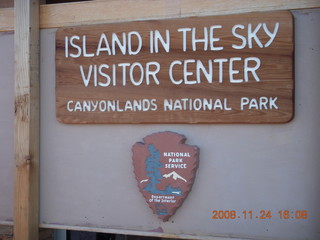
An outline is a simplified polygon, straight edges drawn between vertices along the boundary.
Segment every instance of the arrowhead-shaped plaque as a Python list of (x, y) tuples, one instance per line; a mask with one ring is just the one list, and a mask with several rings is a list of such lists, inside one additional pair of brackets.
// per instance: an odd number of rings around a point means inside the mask
[(145, 137), (143, 143), (139, 142), (133, 145), (132, 151), (133, 153), (133, 163), (135, 176), (140, 190), (149, 206), (158, 217), (166, 222), (176, 211), (181, 205), (191, 190), (199, 163), (199, 148), (196, 146), (192, 146), (185, 144), (186, 136), (171, 132), (158, 132)]

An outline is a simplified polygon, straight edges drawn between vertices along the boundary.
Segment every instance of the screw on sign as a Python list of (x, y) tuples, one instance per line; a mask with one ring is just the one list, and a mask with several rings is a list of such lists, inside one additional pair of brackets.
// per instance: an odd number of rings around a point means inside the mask
[(167, 221), (176, 211), (180, 207), (191, 190), (199, 163), (199, 147), (185, 144), (186, 138), (182, 135), (171, 132), (158, 132), (150, 135), (144, 138), (144, 142), (138, 142), (134, 144), (132, 148), (133, 156), (133, 163), (135, 176), (138, 183), (138, 187), (152, 211), (163, 221)]

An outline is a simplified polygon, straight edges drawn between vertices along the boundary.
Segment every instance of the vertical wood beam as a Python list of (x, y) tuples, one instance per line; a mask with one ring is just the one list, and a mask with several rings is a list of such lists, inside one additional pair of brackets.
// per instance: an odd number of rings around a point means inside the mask
[(15, 163), (14, 186), (14, 240), (35, 240), (39, 239), (39, 216), (38, 212), (39, 198), (39, 0), (15, 0), (14, 6), (15, 24), (15, 33), (14, 37), (15, 53), (15, 113), (14, 152)]

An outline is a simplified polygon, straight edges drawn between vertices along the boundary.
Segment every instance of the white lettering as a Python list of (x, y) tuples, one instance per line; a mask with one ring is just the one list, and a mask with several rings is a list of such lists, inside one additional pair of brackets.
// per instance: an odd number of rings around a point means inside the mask
[[(256, 73), (256, 70), (258, 70), (261, 64), (261, 62), (259, 58), (255, 57), (248, 57), (250, 58), (245, 58), (244, 67), (244, 78), (245, 82), (247, 82), (249, 81), (248, 74), (250, 71), (253, 76), (255, 80), (255, 81), (260, 82), (260, 79)], [(255, 63), (255, 66), (253, 67), (249, 67), (249, 63), (250, 61)]]
[(261, 28), (262, 24), (260, 23), (258, 24), (254, 30), (252, 30), (252, 24), (250, 24), (252, 23), (248, 24), (248, 44), (249, 48), (252, 48), (253, 47), (252, 40), (254, 39), (256, 43), (257, 43), (260, 48), (263, 48), (263, 45), (257, 35), (256, 35), (260, 28)]
[(164, 39), (158, 30), (155, 31), (154, 40), (154, 44), (155, 52), (158, 53), (159, 51), (159, 42), (160, 42), (165, 51), (168, 52), (170, 51), (170, 34), (169, 30), (164, 31), (166, 32), (166, 40), (164, 40)]
[(247, 97), (242, 97), (240, 101), (240, 106), (241, 110), (244, 110), (246, 108), (250, 110), (252, 109), (259, 110), (265, 110), (278, 109), (276, 102), (278, 98), (276, 97), (265, 97), (263, 96), (258, 99), (254, 98), (250, 99)]
[(94, 53), (87, 53), (86, 44), (87, 46), (86, 41), (86, 36), (84, 35), (82, 40), (83, 48), (83, 56), (86, 57), (93, 57), (94, 55)]
[(228, 62), (228, 60), (226, 59), (214, 59), (215, 64), (216, 63), (218, 62), (219, 66), (219, 83), (222, 83), (223, 81), (223, 63)]
[(231, 46), (235, 49), (243, 49), (246, 45), (247, 42), (245, 37), (237, 33), (236, 34), (236, 29), (240, 28), (241, 29), (245, 29), (244, 25), (240, 24), (239, 24), (232, 26), (232, 34), (236, 37), (242, 40), (242, 44), (240, 45), (231, 44), (233, 45)]
[[(130, 81), (131, 81), (133, 85), (137, 86), (141, 85), (141, 84), (143, 81), (144, 75), (144, 71), (142, 65), (140, 63), (136, 62), (137, 63), (133, 63), (130, 67)], [(140, 78), (136, 83), (135, 77), (134, 79), (134, 75), (133, 73), (136, 66), (139, 68), (140, 72)]]
[(123, 55), (127, 54), (126, 53), (126, 37), (125, 33), (122, 33), (122, 43), (121, 41), (117, 35), (116, 33), (112, 33), (112, 54), (115, 55), (116, 53), (116, 45), (117, 45)]
[[(111, 52), (110, 47), (106, 36), (103, 32), (100, 37), (96, 53), (96, 56), (99, 56), (100, 54), (100, 52), (104, 51), (108, 53), (110, 56), (111, 54)], [(106, 45), (104, 46), (106, 47), (102, 47), (102, 44)]]
[(204, 27), (203, 34), (204, 35), (203, 38), (196, 38), (196, 28), (192, 28), (192, 50), (195, 51), (197, 50), (196, 44), (199, 43), (203, 43), (203, 50), (206, 51), (207, 51), (208, 47), (208, 31), (206, 27)]
[(182, 65), (182, 62), (178, 60), (173, 61), (170, 65), (169, 70), (169, 77), (172, 83), (178, 85), (182, 83), (183, 81), (182, 79), (178, 80), (175, 80), (173, 76), (173, 69), (174, 65), (178, 65), (176, 64)]
[(71, 37), (70, 40), (70, 45), (73, 47), (77, 49), (77, 54), (71, 53), (70, 52), (70, 57), (75, 58), (79, 57), (80, 56), (82, 52), (81, 47), (80, 47), (74, 43), (74, 40), (80, 40), (80, 37), (76, 35), (75, 35)]
[[(160, 64), (157, 62), (148, 62), (146, 65), (146, 84), (149, 85), (150, 83), (150, 76), (152, 76), (154, 81), (158, 86), (160, 83), (156, 75), (160, 70)], [(155, 70), (152, 71), (151, 68), (153, 66), (155, 66)]]
[(233, 83), (242, 83), (243, 81), (243, 79), (234, 79), (234, 75), (237, 74), (239, 74), (240, 71), (238, 70), (234, 70), (233, 66), (233, 62), (235, 61), (239, 61), (243, 60), (239, 57), (233, 57), (235, 58), (230, 58), (229, 65), (229, 72), (230, 82)]
[[(129, 55), (137, 55), (139, 53), (142, 48), (142, 39), (141, 35), (137, 32), (135, 31), (133, 31), (128, 33), (128, 51)], [(136, 37), (138, 41), (137, 46), (137, 48), (134, 52), (132, 49), (132, 37), (133, 35), (136, 36)]]
[(91, 78), (92, 70), (93, 66), (91, 64), (89, 67), (88, 73), (86, 78), (84, 71), (82, 64), (81, 66), (80, 64), (80, 71), (83, 82), (85, 87), (87, 87), (89, 83)]
[(195, 60), (193, 59), (187, 59), (189, 60), (185, 60), (184, 63), (184, 83), (187, 85), (191, 84), (195, 84), (198, 82), (195, 80), (188, 80), (188, 76), (192, 76), (193, 74), (193, 72), (189, 72), (187, 71), (188, 69), (187, 65), (190, 63), (195, 63)]
[(273, 32), (270, 32), (266, 24), (264, 22), (263, 24), (263, 28), (265, 32), (270, 38), (270, 40), (263, 46), (266, 47), (267, 47), (271, 45), (277, 34), (279, 27), (279, 23), (278, 21), (275, 25)]
[(218, 51), (223, 50), (223, 47), (217, 47), (215, 46), (215, 42), (221, 41), (220, 40), (220, 38), (216, 38), (214, 37), (215, 31), (215, 29), (220, 29), (223, 27), (220, 25), (215, 25), (210, 27), (210, 50), (213, 51)]
[(67, 109), (69, 112), (73, 112), (73, 110), (70, 105), (73, 104), (73, 101), (68, 101), (67, 104)]
[(191, 28), (180, 28), (176, 31), (181, 32), (182, 32), (182, 44), (183, 48), (182, 48), (184, 52), (187, 50), (187, 32), (191, 31)]

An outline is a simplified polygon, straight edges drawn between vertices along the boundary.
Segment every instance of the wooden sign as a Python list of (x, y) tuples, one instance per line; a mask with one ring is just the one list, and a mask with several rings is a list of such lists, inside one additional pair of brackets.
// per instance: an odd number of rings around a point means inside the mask
[(133, 155), (133, 164), (136, 179), (138, 183), (138, 187), (152, 211), (163, 221), (167, 221), (176, 211), (180, 207), (191, 190), (199, 163), (199, 148), (195, 146), (185, 145), (186, 140), (185, 136), (171, 132), (158, 132), (145, 137), (143, 143), (139, 142), (134, 145), (132, 149)]
[(56, 115), (58, 120), (64, 123), (285, 123), (293, 118), (293, 90), (294, 86), (293, 75), (293, 21), (290, 12), (269, 12), (227, 16), (203, 17), (153, 21), (147, 21), (64, 28), (58, 30), (56, 36)]

